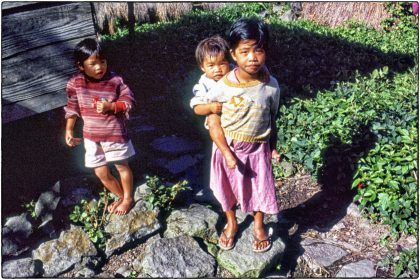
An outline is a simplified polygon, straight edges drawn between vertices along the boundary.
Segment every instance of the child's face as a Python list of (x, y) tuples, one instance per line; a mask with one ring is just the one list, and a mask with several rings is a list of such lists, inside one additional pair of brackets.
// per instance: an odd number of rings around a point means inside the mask
[(79, 69), (85, 73), (88, 76), (95, 79), (100, 79), (106, 74), (107, 70), (107, 60), (99, 57), (96, 53), (94, 53), (88, 58), (83, 62), (83, 65), (79, 64)]
[(212, 79), (216, 81), (220, 80), (224, 75), (228, 73), (229, 69), (229, 63), (225, 57), (224, 54), (220, 54), (216, 57), (207, 55), (204, 60), (202, 66), (201, 64), (201, 69), (205, 74), (207, 78)]
[(241, 72), (248, 75), (250, 77), (255, 77), (264, 65), (266, 58), (266, 53), (264, 49), (257, 46), (256, 40), (240, 40), (240, 41), (236, 48), (230, 50), (232, 58), (237, 64)]

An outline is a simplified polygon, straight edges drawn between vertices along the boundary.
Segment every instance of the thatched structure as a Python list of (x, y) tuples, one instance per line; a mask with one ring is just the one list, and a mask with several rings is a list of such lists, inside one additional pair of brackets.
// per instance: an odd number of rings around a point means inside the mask
[(302, 9), (301, 18), (311, 20), (333, 27), (337, 26), (351, 20), (359, 21), (376, 29), (380, 29), (381, 21), (389, 16), (386, 10), (384, 2), (302, 2)]
[[(194, 8), (199, 8), (209, 10), (217, 9), (226, 5), (225, 3), (186, 2), (174, 2), (170, 3), (168, 2), (164, 3), (154, 2), (133, 2), (133, 11), (136, 22), (148, 22), (167, 21), (177, 19), (188, 12), (189, 12)], [(119, 18), (128, 21), (128, 6), (127, 2), (93, 2), (93, 6), (95, 15), (97, 28), (100, 32), (105, 31), (111, 34), (114, 32), (115, 24), (115, 19)]]

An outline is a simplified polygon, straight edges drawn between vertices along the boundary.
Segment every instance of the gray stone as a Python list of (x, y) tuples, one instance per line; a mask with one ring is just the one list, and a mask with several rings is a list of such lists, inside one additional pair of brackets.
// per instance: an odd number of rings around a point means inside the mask
[(347, 208), (346, 215), (350, 215), (357, 218), (360, 217), (361, 217), (361, 215), (357, 205), (354, 203), (350, 203), (348, 207)]
[(167, 228), (164, 234), (164, 236), (169, 238), (184, 235), (188, 235), (194, 237), (199, 237), (203, 239), (213, 243), (217, 243), (218, 237), (216, 229), (216, 224), (219, 217), (219, 214), (204, 206), (199, 204), (193, 204), (187, 209), (181, 209), (172, 211), (166, 221), (167, 225)]
[(164, 238), (157, 240), (149, 245), (145, 251), (145, 256), (142, 262), (143, 273), (154, 278), (207, 278), (215, 276), (216, 266), (215, 260), (213, 257), (202, 250), (197, 242), (191, 236), (180, 236), (173, 238)]
[(196, 158), (190, 155), (184, 155), (180, 157), (172, 160), (169, 160), (165, 166), (165, 167), (170, 173), (174, 174), (178, 174), (184, 172), (189, 168), (192, 166), (194, 166), (197, 162)]
[(311, 269), (315, 270), (321, 267), (328, 267), (348, 254), (346, 251), (339, 247), (316, 240), (306, 239), (301, 244), (304, 249), (304, 254), (300, 258), (306, 261), (306, 262)]
[(135, 186), (134, 193), (134, 200), (136, 204), (139, 201), (144, 199), (144, 197), (150, 193), (150, 189), (147, 185), (147, 183), (144, 183), (140, 185), (136, 187)]
[(417, 238), (415, 236), (411, 235), (408, 236), (408, 235), (403, 234), (400, 238), (397, 243), (397, 245), (401, 246), (402, 249), (407, 250), (411, 250), (417, 248), (418, 246)]
[(75, 272), (75, 274), (74, 274), (76, 278), (91, 278), (95, 276), (97, 274), (92, 269), (85, 267)]
[(235, 238), (236, 244), (234, 248), (228, 251), (220, 250), (217, 256), (218, 265), (231, 272), (235, 277), (242, 278), (257, 278), (277, 264), (280, 260), (285, 249), (285, 244), (274, 232), (272, 239), (272, 246), (269, 251), (262, 253), (256, 253), (252, 251), (253, 235), (253, 222), (245, 229), (240, 228)]
[(200, 156), (198, 155), (193, 156), (188, 154), (189, 155), (183, 155), (175, 159), (159, 158), (153, 161), (154, 165), (165, 169), (169, 172), (174, 175), (176, 175), (186, 171), (190, 168), (197, 164), (197, 163), (200, 159)]
[(27, 242), (29, 237), (33, 232), (33, 227), (29, 219), (29, 214), (25, 213), (20, 215), (8, 218), (2, 230), (2, 256), (16, 256), (27, 250), (28, 250)]
[(62, 199), (61, 203), (64, 207), (68, 207), (71, 206), (78, 204), (81, 200), (85, 200), (88, 201), (94, 198), (93, 193), (92, 195), (92, 190), (85, 187), (75, 187), (75, 188), (71, 190), (69, 195), (68, 195)]
[(60, 189), (60, 182), (58, 181), (51, 189), (53, 190), (42, 193), (38, 199), (35, 205), (35, 216), (36, 218), (41, 220), (41, 224), (40, 227), (44, 226), (44, 225), (53, 220), (53, 213), (56, 209), (59, 202), (61, 198), (59, 195)]
[[(143, 271), (142, 264), (144, 258), (144, 254), (142, 254), (136, 258), (132, 263), (131, 265), (134, 271), (138, 272), (136, 273), (140, 273)], [(161, 236), (159, 234), (155, 234), (157, 235), (154, 235), (148, 239), (147, 240), (144, 245), (145, 247), (143, 248), (146, 248), (150, 246), (150, 244), (151, 244), (160, 239), (161, 239)], [(143, 275), (145, 277), (139, 277), (142, 278), (146, 277), (148, 275)]]
[(155, 210), (151, 211), (147, 210), (142, 199), (135, 204), (135, 206), (125, 215), (120, 216), (118, 215), (111, 215), (109, 222), (105, 227), (105, 232), (111, 235), (110, 236), (106, 243), (105, 255), (109, 256), (133, 242), (144, 238), (149, 235), (153, 234), (161, 228), (161, 225), (158, 219), (159, 210)]
[(26, 246), (26, 248), (22, 247), (22, 245), (17, 242), (18, 241), (13, 240), (11, 236), (3, 236), (2, 239), (2, 256), (16, 256), (20, 254), (24, 251), (28, 249)]
[(117, 276), (118, 275), (120, 275), (125, 278), (129, 277), (131, 273), (130, 268), (128, 265), (125, 265), (121, 267), (116, 271)]
[(82, 262), (85, 264), (92, 263), (97, 254), (97, 251), (94, 245), (90, 240), (87, 234), (79, 227), (71, 225), (70, 230), (61, 232), (60, 237), (57, 239), (51, 240), (41, 244), (39, 247), (32, 252), (33, 259), (38, 259), (43, 263), (44, 277), (54, 277), (67, 271), (77, 264)]
[(201, 150), (201, 142), (195, 141), (185, 138), (173, 135), (171, 136), (167, 136), (156, 139), (152, 141), (151, 146), (158, 151), (170, 154), (184, 154)]
[(357, 262), (344, 265), (341, 269), (337, 274), (336, 277), (345, 278), (372, 278), (376, 277), (376, 271), (374, 267), (375, 265), (372, 261), (364, 259)]
[(7, 278), (29, 278), (39, 276), (42, 274), (42, 266), (39, 262), (35, 261), (31, 258), (24, 258), (15, 260), (7, 261), (2, 264), (2, 277)]
[(32, 224), (29, 220), (29, 215), (26, 213), (21, 214), (21, 215), (8, 218), (6, 222), (2, 231), (3, 234), (8, 234), (19, 235), (20, 238), (27, 238), (32, 234), (33, 230)]

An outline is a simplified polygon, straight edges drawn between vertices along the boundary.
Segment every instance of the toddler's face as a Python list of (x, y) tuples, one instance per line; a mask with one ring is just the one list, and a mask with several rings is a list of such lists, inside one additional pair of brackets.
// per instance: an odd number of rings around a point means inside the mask
[(90, 77), (98, 80), (100, 79), (106, 74), (107, 70), (107, 60), (99, 57), (96, 53), (94, 54), (93, 54), (87, 59), (83, 62), (83, 65), (79, 65), (79, 69), (85, 73), (86, 75)]
[(217, 57), (207, 56), (205, 58), (202, 65), (201, 66), (201, 70), (205, 73), (206, 77), (212, 79), (216, 81), (220, 80), (221, 78), (229, 72), (229, 63), (225, 57), (224, 54), (219, 54)]
[(256, 40), (240, 40), (239, 44), (235, 49), (231, 50), (231, 54), (233, 59), (237, 64), (240, 70), (246, 73), (251, 76), (257, 75), (260, 70), (264, 66), (266, 58), (266, 53), (264, 49), (257, 46)]

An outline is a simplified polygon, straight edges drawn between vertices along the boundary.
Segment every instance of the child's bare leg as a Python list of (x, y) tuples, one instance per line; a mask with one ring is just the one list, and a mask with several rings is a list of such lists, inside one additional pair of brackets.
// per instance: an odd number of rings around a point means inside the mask
[(118, 171), (120, 175), (122, 188), (123, 190), (123, 198), (122, 203), (116, 206), (115, 210), (114, 212), (119, 215), (123, 215), (127, 213), (129, 211), (133, 204), (134, 199), (133, 198), (133, 175), (131, 170), (128, 164), (129, 163), (125, 161), (118, 164), (115, 164), (115, 166)]
[(236, 215), (234, 210), (229, 210), (225, 212), (225, 213), (227, 220), (227, 224), (225, 228), (223, 230), (221, 235), (220, 236), (219, 242), (225, 247), (230, 247), (233, 245), (234, 241), (234, 237), (238, 230), (238, 226), (236, 218)]
[(111, 192), (118, 196), (119, 198), (117, 201), (108, 206), (108, 212), (113, 213), (114, 209), (122, 202), (121, 198), (124, 196), (123, 190), (119, 183), (117, 179), (112, 175), (108, 166), (104, 165), (105, 166), (101, 166), (94, 169), (96, 175), (100, 180), (105, 187), (107, 189)]
[(216, 145), (222, 153), (226, 161), (228, 168), (234, 169), (235, 168), (237, 164), (236, 159), (234, 155), (228, 145), (222, 128), (221, 129), (221, 125), (220, 116), (216, 114), (210, 114), (207, 119), (209, 130), (210, 136), (212, 140)]
[(270, 241), (266, 239), (268, 238), (264, 226), (264, 213), (260, 211), (256, 211), (255, 213), (254, 211), (254, 237), (258, 240), (264, 240), (261, 242), (257, 242), (259, 241), (254, 240), (253, 246), (254, 250), (261, 250), (265, 248), (270, 245)]

